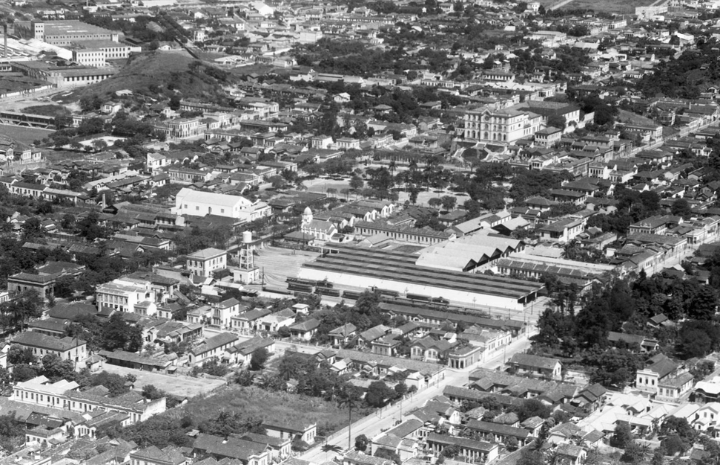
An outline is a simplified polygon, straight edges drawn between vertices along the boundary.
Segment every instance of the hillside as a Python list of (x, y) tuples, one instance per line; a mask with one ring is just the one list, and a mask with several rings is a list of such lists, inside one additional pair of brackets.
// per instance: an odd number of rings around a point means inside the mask
[(79, 100), (84, 96), (91, 96), (95, 95), (104, 96), (119, 90), (129, 89), (135, 93), (150, 93), (150, 87), (166, 84), (172, 84), (172, 88), (177, 89), (183, 97), (202, 98), (213, 102), (218, 96), (219, 85), (223, 84), (225, 72), (213, 73), (207, 73), (208, 68), (202, 66), (191, 69), (191, 64), (196, 63), (195, 59), (186, 53), (176, 52), (163, 52), (157, 51), (134, 56), (117, 75), (110, 79), (93, 85), (77, 89), (70, 93), (57, 98), (56, 101), (65, 103)]
[(654, 0), (561, 0), (541, 0), (541, 3), (547, 8), (555, 8), (567, 10), (588, 9), (599, 12), (622, 14), (629, 14), (634, 13), (636, 7), (649, 6), (663, 3), (662, 1)]

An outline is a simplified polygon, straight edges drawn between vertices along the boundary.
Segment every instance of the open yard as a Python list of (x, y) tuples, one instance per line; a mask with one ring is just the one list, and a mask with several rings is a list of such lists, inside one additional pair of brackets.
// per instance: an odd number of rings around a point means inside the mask
[(40, 140), (46, 137), (50, 134), (54, 132), (53, 130), (25, 127), (10, 125), (0, 125), (0, 135), (4, 135), (24, 144), (31, 144), (36, 140)]
[(302, 264), (315, 259), (319, 254), (314, 252), (294, 250), (276, 247), (267, 247), (258, 251), (258, 255), (255, 258), (255, 266), (260, 267), (263, 271), (265, 275), (265, 283), (272, 286), (284, 288), (287, 287), (286, 280), (287, 277), (297, 277)]
[(114, 373), (124, 376), (128, 374), (132, 374), (136, 376), (135, 389), (140, 390), (146, 385), (150, 384), (161, 390), (165, 391), (172, 395), (179, 397), (193, 397), (200, 394), (205, 394), (225, 384), (224, 380), (200, 378), (195, 378), (187, 376), (173, 375), (169, 375), (161, 373), (144, 371), (108, 364), (104, 364), (103, 369), (108, 372)]
[[(347, 410), (339, 408), (336, 403), (302, 395), (282, 392), (269, 392), (256, 387), (242, 387), (235, 385), (218, 390), (216, 394), (191, 399), (184, 408), (197, 424), (204, 420), (217, 417), (218, 413), (221, 409), (240, 412), (244, 415), (280, 423), (299, 422), (316, 422), (318, 434), (323, 436), (338, 430), (346, 425), (348, 419)], [(362, 411), (353, 411), (353, 421), (364, 416)]]

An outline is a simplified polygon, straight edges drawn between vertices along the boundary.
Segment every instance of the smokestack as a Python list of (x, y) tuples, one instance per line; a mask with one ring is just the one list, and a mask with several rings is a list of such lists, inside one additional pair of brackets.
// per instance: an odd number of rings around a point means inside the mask
[(3, 55), (4, 59), (7, 59), (7, 40), (8, 30), (7, 23), (5, 23), (3, 24), (4, 42), (4, 53)]

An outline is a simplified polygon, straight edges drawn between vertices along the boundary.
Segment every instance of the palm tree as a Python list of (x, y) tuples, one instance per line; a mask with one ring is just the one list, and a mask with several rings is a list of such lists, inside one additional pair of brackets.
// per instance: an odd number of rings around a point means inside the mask
[(352, 450), (352, 409), (358, 406), (361, 401), (362, 391), (357, 387), (349, 384), (346, 384), (335, 387), (335, 398), (339, 407), (348, 407), (348, 450)]

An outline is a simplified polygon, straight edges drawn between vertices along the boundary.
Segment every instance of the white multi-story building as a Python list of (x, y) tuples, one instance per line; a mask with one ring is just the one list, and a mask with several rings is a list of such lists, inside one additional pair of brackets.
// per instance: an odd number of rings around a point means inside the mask
[(208, 248), (193, 253), (187, 256), (187, 270), (191, 272), (194, 275), (207, 277), (211, 277), (213, 272), (227, 267), (227, 251), (213, 248)]
[(155, 291), (149, 282), (141, 280), (129, 278), (121, 278), (97, 286), (96, 291), (96, 303), (99, 309), (108, 308), (125, 312), (137, 313), (149, 316), (154, 315), (157, 311)]
[(509, 109), (493, 110), (488, 109), (467, 112), (464, 119), (465, 125), (464, 137), (468, 139), (506, 144), (511, 144), (520, 139), (532, 137), (541, 127), (542, 117), (529, 111), (521, 111), (508, 108)]
[(85, 49), (87, 50), (72, 50), (72, 61), (87, 66), (98, 67), (106, 66), (105, 52), (98, 50), (91, 49), (91, 50)]

